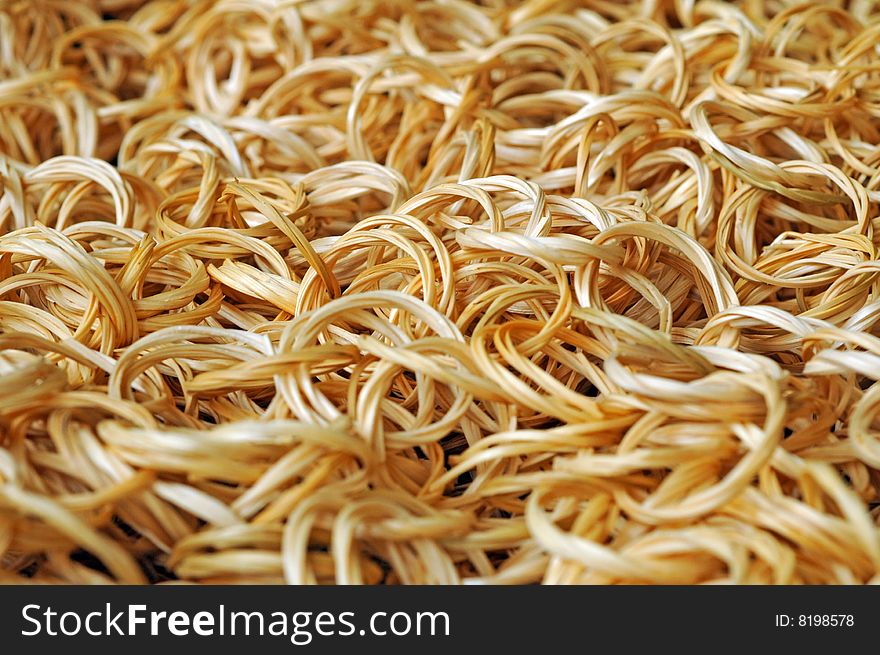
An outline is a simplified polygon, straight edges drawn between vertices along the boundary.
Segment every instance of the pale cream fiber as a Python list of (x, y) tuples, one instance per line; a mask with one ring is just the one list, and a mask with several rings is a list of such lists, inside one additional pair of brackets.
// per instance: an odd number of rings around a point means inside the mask
[(871, 2), (566, 1), (356, 0), (5, 0), (0, 3), (0, 581), (54, 583), (803, 583), (842, 584), (880, 581), (880, 265), (877, 261), (880, 193), (880, 13)]

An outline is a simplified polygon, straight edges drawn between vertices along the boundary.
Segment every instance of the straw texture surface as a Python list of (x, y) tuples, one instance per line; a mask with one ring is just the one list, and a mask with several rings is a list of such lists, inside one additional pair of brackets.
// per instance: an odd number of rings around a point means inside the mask
[(624, 583), (851, 584), (880, 579), (880, 218), (880, 12), (873, 2), (527, 0), (150, 0), (4, 0), (0, 2), (0, 583)]

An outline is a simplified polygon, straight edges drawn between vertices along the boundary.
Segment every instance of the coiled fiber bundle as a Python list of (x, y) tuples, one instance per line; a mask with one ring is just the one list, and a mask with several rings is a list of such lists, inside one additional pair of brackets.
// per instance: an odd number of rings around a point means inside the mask
[(8, 0), (0, 4), (0, 579), (5, 582), (402, 583), (859, 583), (880, 581), (880, 269), (877, 233), (880, 198), (880, 14), (872, 2), (483, 0), (149, 0)]

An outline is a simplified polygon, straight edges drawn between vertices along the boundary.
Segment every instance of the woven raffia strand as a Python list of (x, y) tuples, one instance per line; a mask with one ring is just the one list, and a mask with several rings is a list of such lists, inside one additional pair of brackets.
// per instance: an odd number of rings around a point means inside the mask
[(81, 583), (783, 583), (842, 584), (880, 581), (880, 238), (875, 234), (880, 203), (880, 12), (872, 2), (513, 0), (82, 0), (0, 0), (0, 582)]

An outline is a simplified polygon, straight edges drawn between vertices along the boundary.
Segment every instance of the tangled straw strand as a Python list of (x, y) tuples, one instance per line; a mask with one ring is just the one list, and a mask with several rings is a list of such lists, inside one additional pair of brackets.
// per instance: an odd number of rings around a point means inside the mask
[(872, 2), (692, 1), (328, 0), (12, 0), (0, 3), (0, 582), (78, 583), (601, 584), (636, 583), (843, 584), (880, 582), (880, 244), (874, 230), (880, 205), (879, 15)]

